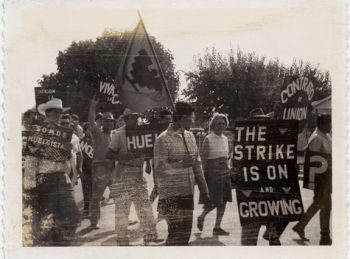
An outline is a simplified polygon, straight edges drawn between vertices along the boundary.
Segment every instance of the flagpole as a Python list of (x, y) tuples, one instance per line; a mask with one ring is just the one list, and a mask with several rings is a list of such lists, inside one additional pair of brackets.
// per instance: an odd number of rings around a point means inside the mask
[(160, 71), (160, 76), (167, 93), (168, 96), (170, 100), (173, 109), (175, 112), (175, 107), (174, 103), (170, 94), (170, 92), (165, 79), (163, 71), (160, 65), (159, 61), (157, 57), (152, 43), (148, 35), (147, 31), (143, 22), (143, 20), (139, 11), (137, 11), (141, 24), (142, 25), (146, 35), (146, 37), (151, 47), (151, 49), (153, 53), (153, 55)]

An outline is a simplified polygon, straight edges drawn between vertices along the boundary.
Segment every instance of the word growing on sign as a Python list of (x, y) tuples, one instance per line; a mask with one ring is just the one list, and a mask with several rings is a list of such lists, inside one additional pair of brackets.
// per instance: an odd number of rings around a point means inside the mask
[(142, 135), (127, 136), (126, 141), (127, 139), (127, 144), (128, 150), (142, 149), (147, 148), (153, 148), (154, 142), (158, 135), (157, 133), (151, 133)]
[(281, 102), (284, 104), (288, 102), (288, 99), (292, 97), (299, 92), (302, 91), (306, 93), (309, 101), (311, 101), (312, 98), (314, 94), (314, 87), (312, 82), (306, 77), (300, 77), (288, 84), (286, 88), (281, 92)]
[(268, 216), (295, 215), (301, 215), (303, 212), (302, 202), (298, 199), (294, 199), (292, 200), (271, 200), (261, 201), (255, 202), (257, 201), (241, 202), (239, 205), (239, 212), (241, 217), (245, 218), (264, 217)]
[(80, 148), (82, 152), (85, 152), (86, 156), (87, 154), (89, 158), (93, 159), (93, 148), (92, 146), (87, 143), (89, 142), (81, 141), (79, 145), (80, 145)]
[(113, 104), (119, 104), (119, 96), (116, 92), (115, 94), (115, 85), (113, 84), (108, 83), (104, 82), (101, 81), (100, 84), (99, 92), (102, 94), (104, 94), (111, 97), (106, 98), (108, 99), (106, 100), (110, 102)]

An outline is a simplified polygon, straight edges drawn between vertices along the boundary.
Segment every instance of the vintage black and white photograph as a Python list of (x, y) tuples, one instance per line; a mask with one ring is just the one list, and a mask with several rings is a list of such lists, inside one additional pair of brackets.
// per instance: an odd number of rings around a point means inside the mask
[[(346, 72), (345, 1), (314, 0), (310, 1), (196, 1), (191, 4), (170, 2), (72, 1), (29, 1), (5, 1), (4, 93), (5, 103), (5, 255), (10, 258), (88, 258), (87, 249), (100, 248), (95, 256), (111, 255), (123, 248), (123, 258), (131, 258), (137, 247), (152, 247), (141, 252), (136, 258), (162, 258), (193, 258), (193, 253), (202, 258), (227, 258), (237, 252), (241, 258), (298, 258), (346, 258), (346, 117)], [(55, 247), (75, 248), (60, 252)], [(259, 252), (246, 246), (265, 248)], [(173, 250), (157, 250), (166, 246)]]

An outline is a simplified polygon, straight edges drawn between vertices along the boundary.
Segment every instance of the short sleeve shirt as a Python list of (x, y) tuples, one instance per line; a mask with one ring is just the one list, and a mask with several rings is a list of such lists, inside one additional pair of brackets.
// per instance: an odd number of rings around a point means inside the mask
[[(129, 153), (129, 151), (127, 147), (126, 138), (126, 131), (125, 126), (123, 126), (117, 130), (113, 135), (112, 139), (109, 145), (109, 149), (110, 149), (119, 154), (128, 153)], [(141, 158), (136, 158), (133, 160), (133, 164), (142, 165), (143, 163), (143, 159)], [(129, 164), (131, 162), (129, 161), (117, 161), (125, 164)]]

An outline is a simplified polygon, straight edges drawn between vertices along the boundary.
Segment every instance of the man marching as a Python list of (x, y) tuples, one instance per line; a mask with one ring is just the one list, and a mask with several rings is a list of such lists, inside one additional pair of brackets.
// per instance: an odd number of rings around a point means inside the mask
[[(332, 240), (330, 236), (330, 218), (332, 202), (331, 199), (331, 189), (332, 191), (331, 181), (324, 181), (321, 183), (316, 185), (314, 191), (314, 195), (313, 202), (310, 206), (297, 224), (292, 228), (303, 240), (308, 241), (305, 235), (304, 229), (308, 223), (317, 212), (320, 211), (320, 222), (321, 234), (320, 245), (332, 245)], [(332, 143), (330, 134), (331, 130), (331, 119), (330, 115), (319, 115), (317, 119), (317, 126), (315, 130), (311, 136), (309, 140), (308, 149), (309, 151), (323, 153), (327, 155), (332, 155)]]
[[(70, 245), (74, 239), (75, 233), (79, 220), (79, 212), (74, 199), (73, 192), (73, 187), (68, 175), (71, 169), (69, 158), (72, 148), (72, 144), (68, 142), (62, 145), (67, 155), (67, 159), (63, 161), (48, 160), (42, 157), (38, 157), (29, 155), (26, 160), (25, 176), (35, 174), (35, 181), (28, 181), (24, 178), (25, 188), (35, 189), (36, 197), (36, 208), (39, 215), (38, 224), (35, 228), (33, 237), (34, 241), (34, 245), (45, 246), (61, 246)], [(39, 105), (38, 110), (41, 114), (45, 115), (44, 126), (55, 128), (59, 126), (60, 119), (64, 110), (61, 100), (54, 98), (46, 103)]]
[(118, 129), (112, 138), (107, 155), (107, 158), (118, 162), (116, 170), (116, 176), (113, 185), (110, 187), (112, 195), (115, 200), (115, 229), (117, 236), (117, 245), (129, 245), (128, 226), (128, 217), (130, 210), (131, 203), (134, 203), (135, 208), (137, 215), (140, 220), (141, 229), (146, 232), (143, 237), (145, 245), (151, 242), (157, 242), (162, 241), (157, 239), (157, 235), (155, 222), (150, 201), (149, 200), (146, 182), (143, 176), (143, 167), (144, 159), (141, 155), (130, 152), (127, 145), (126, 132), (135, 130), (136, 128), (139, 115), (126, 108), (123, 114), (123, 117), (126, 125)]
[(112, 173), (114, 165), (114, 162), (106, 158), (106, 156), (110, 142), (111, 142), (114, 126), (115, 121), (112, 113), (108, 112), (103, 112), (101, 119), (101, 123), (102, 127), (98, 126), (95, 121), (95, 117), (96, 107), (99, 101), (94, 97), (91, 103), (89, 113), (89, 118), (90, 130), (92, 135), (93, 141), (93, 146), (94, 154), (93, 152), (92, 171), (92, 185), (91, 210), (91, 215), (90, 220), (92, 229), (98, 229), (98, 221), (100, 217), (100, 201), (107, 186), (112, 183)]

